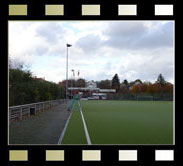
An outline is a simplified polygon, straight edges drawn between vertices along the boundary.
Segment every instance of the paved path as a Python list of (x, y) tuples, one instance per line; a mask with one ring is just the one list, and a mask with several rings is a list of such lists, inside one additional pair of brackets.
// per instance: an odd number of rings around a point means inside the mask
[(69, 101), (68, 104), (61, 104), (50, 109), (40, 113), (35, 116), (25, 119), (21, 121), (14, 122), (10, 125), (9, 130), (9, 143), (12, 144), (57, 144), (62, 131), (69, 116), (70, 112), (66, 111), (70, 103)]

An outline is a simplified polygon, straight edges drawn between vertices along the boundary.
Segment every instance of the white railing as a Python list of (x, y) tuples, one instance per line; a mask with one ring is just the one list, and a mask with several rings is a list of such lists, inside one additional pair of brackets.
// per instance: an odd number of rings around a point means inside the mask
[(43, 111), (47, 109), (49, 109), (59, 104), (65, 103), (66, 101), (66, 99), (61, 99), (57, 100), (54, 100), (42, 102), (28, 104), (15, 106), (9, 107), (9, 121), (16, 120), (21, 120), (25, 117), (30, 117), (31, 115), (35, 115), (37, 113), (41, 111)]

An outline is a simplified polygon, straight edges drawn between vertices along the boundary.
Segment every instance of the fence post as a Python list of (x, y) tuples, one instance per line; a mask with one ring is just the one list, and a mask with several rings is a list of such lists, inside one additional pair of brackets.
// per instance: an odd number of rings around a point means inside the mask
[(36, 104), (34, 105), (35, 107), (35, 116), (36, 114)]
[(30, 118), (30, 111), (31, 107), (29, 105), (29, 110), (28, 115)]
[(22, 113), (23, 111), (21, 106), (20, 111), (20, 118), (22, 121)]

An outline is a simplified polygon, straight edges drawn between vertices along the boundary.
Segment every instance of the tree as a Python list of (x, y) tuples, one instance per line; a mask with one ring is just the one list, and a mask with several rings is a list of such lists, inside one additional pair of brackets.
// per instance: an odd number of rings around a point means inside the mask
[(127, 80), (126, 79), (121, 83), (120, 88), (120, 93), (129, 93), (129, 84)]
[(64, 88), (59, 84), (47, 81), (43, 79), (33, 77), (30, 71), (25, 71), (19, 68), (10, 68), (9, 71), (9, 105), (12, 106), (26, 104), (37, 102), (39, 102), (49, 100), (53, 100), (57, 99), (64, 98), (65, 93), (64, 92)]
[(120, 88), (120, 82), (119, 78), (117, 74), (116, 73), (112, 79), (112, 88), (116, 89), (116, 92), (119, 92)]
[(86, 85), (86, 80), (81, 78), (79, 79), (75, 82), (75, 86), (78, 87), (85, 87)]
[(161, 85), (156, 83), (154, 84), (149, 84), (149, 86), (147, 88), (147, 93), (152, 94), (150, 95), (154, 94), (162, 92), (161, 91)]
[(159, 74), (159, 75), (156, 82), (157, 83), (161, 85), (165, 85), (166, 83), (165, 79), (164, 78), (162, 75), (163, 74)]
[(173, 94), (173, 84), (169, 83), (168, 83), (162, 87), (162, 92), (166, 93)]
[(123, 84), (127, 86), (128, 85), (128, 81), (125, 79), (123, 82)]
[(38, 88), (35, 88), (33, 92), (34, 96), (34, 102), (39, 102), (40, 101), (40, 97)]
[(136, 85), (132, 86), (132, 87), (130, 91), (135, 94), (141, 93), (142, 89), (141, 90), (141, 85)]
[(120, 92), (123, 93), (129, 93), (129, 87), (124, 84), (120, 87)]
[(111, 87), (111, 81), (109, 80), (102, 80), (98, 82), (97, 83), (97, 87), (101, 88), (102, 89), (110, 89)]

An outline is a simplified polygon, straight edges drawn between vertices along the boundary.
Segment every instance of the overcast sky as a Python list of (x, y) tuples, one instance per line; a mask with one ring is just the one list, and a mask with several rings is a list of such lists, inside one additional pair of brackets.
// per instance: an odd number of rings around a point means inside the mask
[(76, 79), (78, 70), (80, 71), (80, 77), (85, 79), (98, 81), (99, 80), (112, 79), (112, 78), (116, 72), (118, 74), (121, 82), (125, 79), (129, 81), (133, 81), (137, 79), (154, 82), (161, 72), (167, 81), (174, 82), (173, 74), (174, 66), (174, 22), (170, 21), (89, 21), (25, 21), (11, 21), (9, 24), (9, 55), (12, 60), (21, 62), (28, 66), (35, 76), (43, 78), (50, 81), (58, 82), (66, 78), (66, 43), (73, 44), (69, 49), (69, 79), (72, 75), (71, 69), (75, 69)]

